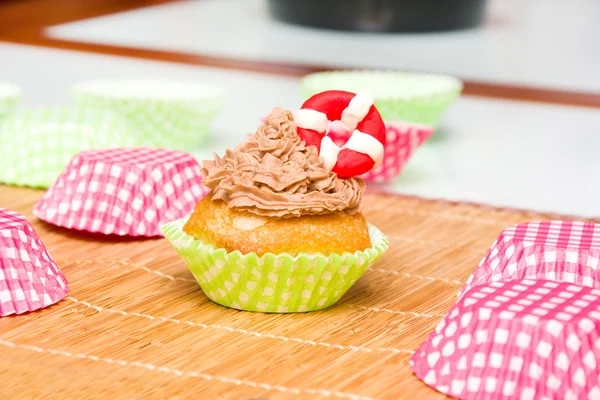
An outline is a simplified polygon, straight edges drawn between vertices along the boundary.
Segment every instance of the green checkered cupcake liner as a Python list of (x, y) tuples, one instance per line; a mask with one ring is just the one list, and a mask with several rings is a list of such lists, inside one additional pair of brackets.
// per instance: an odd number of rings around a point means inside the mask
[(337, 71), (316, 73), (305, 76), (301, 82), (302, 95), (307, 98), (317, 93), (328, 90), (344, 90), (354, 92), (369, 92), (375, 99), (375, 104), (385, 122), (412, 122), (436, 127), (445, 111), (460, 95), (463, 85), (459, 79), (445, 75), (371, 70), (343, 70)]
[(21, 99), (22, 93), (21, 89), (17, 86), (13, 84), (4, 82), (0, 82), (0, 121), (4, 118), (12, 113)]
[(300, 254), (294, 257), (287, 253), (277, 254), (268, 253), (260, 257), (255, 253), (242, 254), (238, 251), (228, 252), (224, 249), (215, 249), (212, 245), (203, 243), (182, 231), (188, 217), (168, 223), (162, 229), (164, 235), (182, 258), (209, 299), (224, 306), (240, 310), (273, 313), (286, 313), (315, 311), (329, 307), (337, 302), (362, 275), (368, 267), (378, 260), (388, 248), (388, 240), (378, 229), (369, 224), (369, 231), (372, 247), (363, 251), (325, 256), (321, 254)]
[(47, 188), (52, 184), (72, 158), (82, 150), (130, 147), (138, 140), (132, 134), (131, 128), (118, 116), (106, 111), (86, 108), (56, 108), (29, 109), (16, 112), (6, 118), (0, 125), (0, 183), (38, 188)]
[(122, 116), (141, 134), (140, 141), (136, 146), (156, 147), (188, 151), (200, 146), (208, 134), (209, 127), (224, 104), (225, 98), (225, 91), (219, 86), (193, 82), (151, 81), (98, 81), (78, 84), (70, 89), (71, 99), (78, 105), (108, 109)]

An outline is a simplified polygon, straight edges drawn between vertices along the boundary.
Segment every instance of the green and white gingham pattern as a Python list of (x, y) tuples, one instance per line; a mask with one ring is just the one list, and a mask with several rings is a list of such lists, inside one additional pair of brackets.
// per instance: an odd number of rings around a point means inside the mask
[(11, 113), (13, 112), (21, 98), (22, 93), (21, 89), (17, 86), (9, 83), (4, 82), (0, 82), (0, 121)]
[(375, 97), (375, 104), (383, 119), (388, 122), (409, 122), (427, 125), (435, 127), (448, 107), (453, 103), (460, 94), (463, 86), (461, 81), (450, 76), (387, 71), (360, 71), (339, 71), (310, 74), (304, 77), (301, 82), (302, 95), (306, 98), (326, 90), (344, 90), (354, 92), (367, 92)]
[(14, 113), (5, 119), (0, 125), (0, 182), (7, 184), (40, 188), (47, 188), (53, 183), (74, 155), (83, 150), (122, 147), (129, 147), (137, 142), (130, 127), (120, 117), (105, 111), (82, 108), (38, 108)]
[(77, 105), (98, 107), (111, 110), (126, 119), (132, 127), (140, 132), (140, 141), (137, 146), (159, 147), (168, 149), (187, 150), (199, 147), (207, 135), (209, 127), (222, 106), (225, 98), (223, 90), (216, 86), (193, 83), (163, 82), (156, 81), (101, 81), (78, 84), (71, 89), (71, 97)]
[(300, 254), (294, 257), (286, 253), (276, 255), (268, 253), (259, 258), (256, 253), (242, 254), (238, 251), (228, 253), (223, 249), (217, 249), (188, 235), (182, 230), (187, 217), (168, 224), (162, 229), (163, 233), (185, 262), (206, 295), (213, 301), (224, 306), (247, 311), (282, 313), (302, 312), (320, 310), (335, 304), (362, 275), (369, 266), (379, 259), (388, 248), (388, 239), (376, 228), (369, 224), (369, 231), (372, 247), (363, 251), (325, 256), (321, 254)]

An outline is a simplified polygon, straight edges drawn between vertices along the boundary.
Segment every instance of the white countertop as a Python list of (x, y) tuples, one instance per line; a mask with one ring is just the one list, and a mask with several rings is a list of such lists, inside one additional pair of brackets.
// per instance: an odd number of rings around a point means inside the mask
[[(600, 110), (463, 97), (449, 110), (440, 127), (444, 138), (421, 148), (398, 179), (389, 186), (397, 192), (428, 197), (479, 202), (495, 205), (600, 217), (600, 186), (595, 183), (600, 173)], [(167, 78), (191, 80), (208, 80), (222, 84), (229, 91), (229, 101), (211, 128), (211, 140), (193, 153), (201, 158), (237, 143), (256, 128), (259, 117), (267, 113), (276, 105), (291, 108), (299, 106), (301, 100), (298, 80), (265, 75), (204, 68), (126, 58), (4, 44), (0, 43), (0, 79), (14, 82), (24, 88), (23, 106), (58, 105), (67, 104), (67, 86), (82, 80), (106, 78)]]
[(600, 91), (600, 0), (489, 0), (487, 22), (482, 28), (455, 32), (420, 34), (376, 34), (344, 33), (293, 26), (276, 22), (269, 17), (265, 0), (192, 0), (145, 8), (128, 12), (51, 27), (47, 32), (50, 36), (71, 40), (214, 55), (263, 61), (273, 61), (356, 67), (404, 69), (445, 73), (474, 80), (583, 91)]

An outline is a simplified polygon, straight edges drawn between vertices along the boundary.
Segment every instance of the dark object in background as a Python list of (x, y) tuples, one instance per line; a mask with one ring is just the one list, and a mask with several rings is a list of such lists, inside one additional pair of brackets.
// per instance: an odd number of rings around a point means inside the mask
[(277, 20), (289, 23), (327, 29), (350, 31), (393, 32), (423, 32), (452, 30), (476, 27), (482, 23), (486, 4), (486, 0), (269, 0), (269, 9), (272, 16)]

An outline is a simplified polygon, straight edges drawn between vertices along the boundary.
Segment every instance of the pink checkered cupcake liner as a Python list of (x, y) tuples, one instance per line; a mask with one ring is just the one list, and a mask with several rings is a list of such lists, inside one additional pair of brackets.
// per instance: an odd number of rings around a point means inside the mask
[(591, 223), (576, 221), (556, 221), (529, 222), (510, 227), (503, 231), (460, 291), (459, 297), (474, 286), (493, 281), (516, 279), (538, 279), (553, 280), (600, 288), (600, 225)]
[(31, 225), (23, 216), (13, 211), (0, 208), (0, 317), (34, 311), (52, 305), (64, 298), (68, 291), (68, 282), (53, 260)]
[[(384, 150), (384, 157), (382, 165), (380, 167), (360, 176), (365, 181), (380, 183), (388, 182), (398, 176), (417, 148), (427, 140), (433, 134), (433, 128), (429, 126), (405, 122), (386, 122), (386, 144)], [(343, 126), (337, 122), (330, 125), (329, 137), (339, 146), (343, 146), (346, 143), (352, 133), (343, 128)]]
[(84, 151), (75, 156), (56, 181), (35, 206), (34, 213), (37, 217), (49, 223), (62, 227), (96, 233), (148, 237), (161, 236), (160, 227), (169, 222), (183, 217), (192, 212), (196, 204), (209, 190), (201, 184), (200, 166), (192, 156), (184, 152), (160, 149), (138, 148), (122, 149)]
[(600, 349), (600, 290), (570, 283), (541, 280), (512, 280), (486, 283), (469, 290), (438, 325), (435, 330), (413, 356), (410, 361), (414, 373), (428, 385), (440, 392), (461, 399), (600, 399), (600, 386), (598, 368)]

